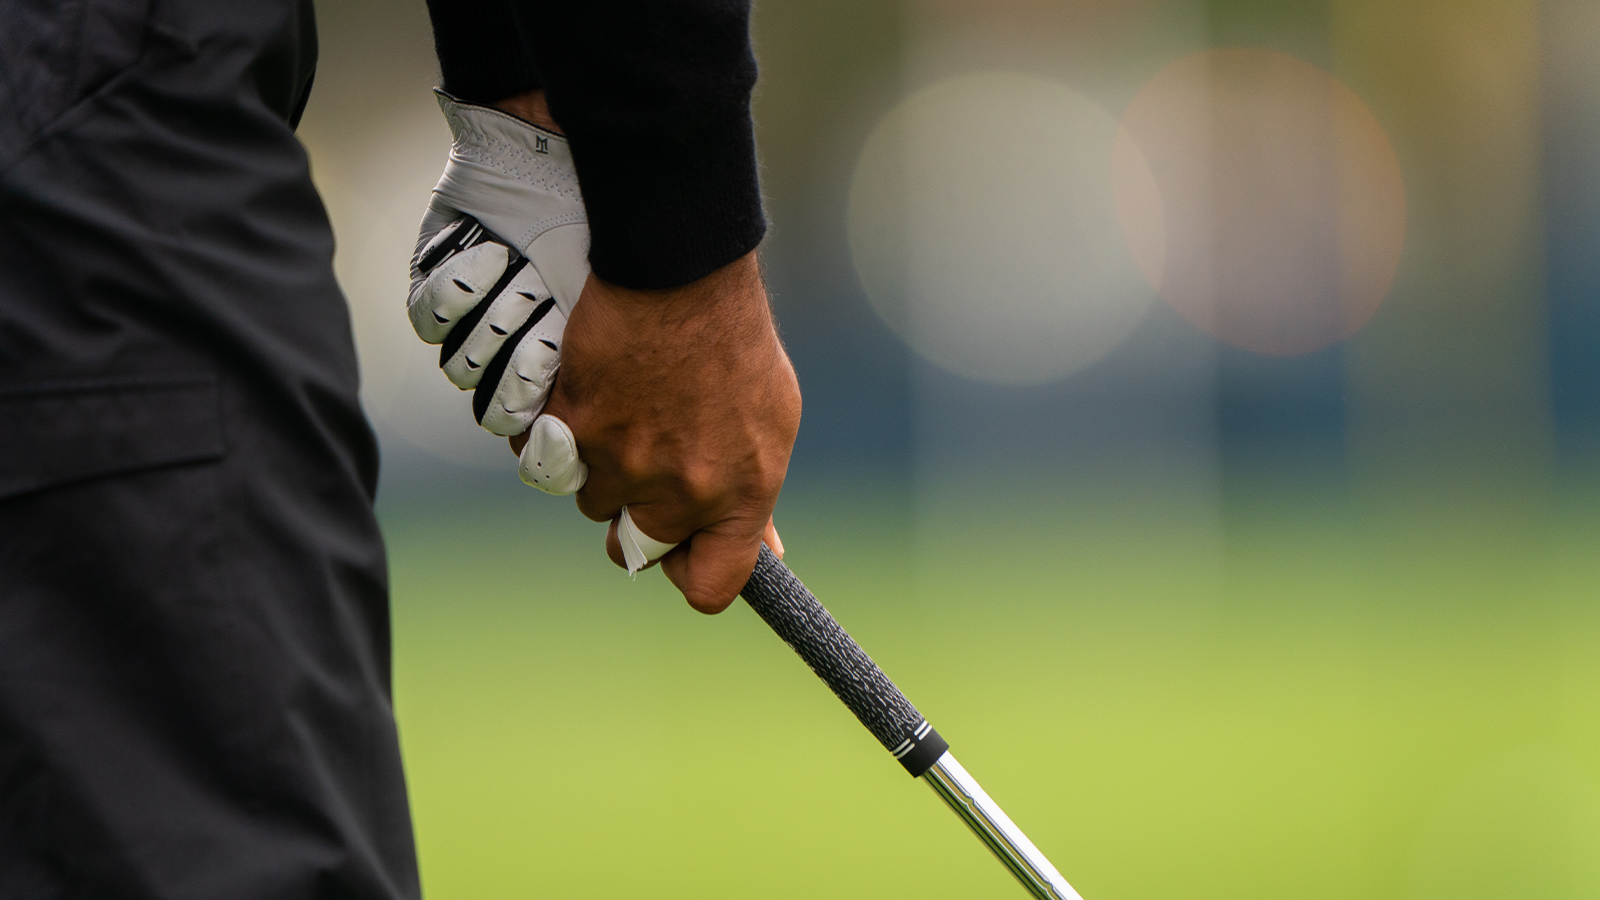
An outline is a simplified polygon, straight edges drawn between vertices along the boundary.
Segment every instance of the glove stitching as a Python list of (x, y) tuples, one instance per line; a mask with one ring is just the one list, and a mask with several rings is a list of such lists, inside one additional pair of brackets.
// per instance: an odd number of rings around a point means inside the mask
[(497, 170), (521, 182), (563, 198), (581, 203), (582, 199), (575, 174), (567, 172), (552, 162), (534, 156), (512, 142), (468, 125), (468, 131), (462, 138), (473, 137), (475, 141), (459, 140), (451, 150), (459, 159)]

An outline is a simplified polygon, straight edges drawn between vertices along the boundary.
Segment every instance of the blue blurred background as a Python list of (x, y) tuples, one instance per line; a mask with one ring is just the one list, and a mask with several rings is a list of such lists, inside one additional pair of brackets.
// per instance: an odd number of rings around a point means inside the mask
[[(946, 736), (964, 762), (1089, 900), (1152, 898), (1600, 898), (1600, 207), (1600, 5), (1588, 0), (763, 0), (756, 7), (759, 139), (770, 222), (764, 265), (807, 406), (778, 520), (792, 565)], [(390, 542), (395, 601), (396, 691), (427, 894), (449, 897), (1011, 897), (1020, 890), (926, 789), (913, 783), (746, 607), (710, 620), (690, 611), (654, 571), (631, 583), (603, 558), (603, 528), (518, 482), (505, 444), (481, 432), (401, 313), (414, 230), (450, 142), (429, 90), (437, 78), (423, 5), (323, 0), (321, 71), (301, 132), (339, 237), (338, 265), (356, 324), (367, 406), (384, 444), (380, 510)]]

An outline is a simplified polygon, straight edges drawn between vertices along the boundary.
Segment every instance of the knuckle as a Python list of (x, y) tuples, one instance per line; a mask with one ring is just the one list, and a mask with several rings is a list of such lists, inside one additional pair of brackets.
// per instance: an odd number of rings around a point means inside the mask
[(687, 505), (697, 508), (712, 506), (726, 494), (726, 488), (717, 471), (704, 466), (693, 466), (681, 473), (679, 489)]
[(597, 500), (595, 493), (586, 486), (578, 491), (575, 496), (577, 508), (581, 514), (592, 521), (609, 521), (612, 516), (608, 514), (606, 506)]
[(635, 443), (626, 442), (618, 444), (613, 442), (611, 453), (622, 481), (630, 485), (638, 485), (651, 479), (654, 468), (649, 450)]

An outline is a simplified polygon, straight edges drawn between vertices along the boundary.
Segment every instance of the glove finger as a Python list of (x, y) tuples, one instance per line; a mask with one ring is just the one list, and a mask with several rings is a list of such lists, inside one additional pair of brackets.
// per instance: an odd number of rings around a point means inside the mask
[[(411, 264), (413, 275), (425, 276), (451, 255), (474, 245), (487, 237), (487, 231), (472, 216), (458, 215), (448, 219), (443, 227), (436, 227), (432, 237), (424, 242), (420, 240)], [(431, 202), (422, 227), (423, 235), (431, 227), (435, 227), (438, 221), (448, 215), (444, 210), (435, 209)]]
[(519, 475), (524, 483), (554, 495), (569, 495), (577, 492), (587, 480), (588, 468), (578, 457), (576, 442), (571, 430), (562, 420), (550, 415), (540, 415), (534, 422), (530, 430), (529, 439), (520, 456)]
[(512, 263), (513, 253), (506, 246), (491, 242), (486, 242), (454, 254), (435, 268), (412, 297), (408, 307), (408, 314), (416, 332), (426, 343), (437, 344), (446, 342), (453, 329), (487, 297)]
[(417, 300), (428, 276), (441, 264), (463, 250), (493, 239), (489, 232), (473, 217), (465, 215), (443, 203), (435, 194), (430, 201), (420, 227), (410, 266), (410, 286), (408, 292), (408, 306)]
[(560, 361), (560, 342), (567, 320), (552, 297), (540, 304), (517, 331), (508, 337), (492, 361), (484, 369), (473, 399), (474, 413), (480, 425), (492, 433), (504, 436), (516, 435), (526, 430), (543, 407)]
[[(432, 194), (425, 210), (414, 246), (410, 267), (413, 287), (453, 251), (435, 252), (439, 246), (458, 234), (465, 235), (460, 229), (470, 229), (477, 220), (444, 202), (437, 194)], [(467, 241), (456, 241), (455, 250), (463, 249), (471, 243)], [(422, 268), (424, 261), (428, 263), (427, 269)]]
[(441, 347), (440, 365), (449, 379), (463, 390), (478, 387), (486, 368), (513, 334), (539, 310), (555, 305), (538, 274), (523, 258), (518, 258), (508, 267), (480, 305), (461, 318)]

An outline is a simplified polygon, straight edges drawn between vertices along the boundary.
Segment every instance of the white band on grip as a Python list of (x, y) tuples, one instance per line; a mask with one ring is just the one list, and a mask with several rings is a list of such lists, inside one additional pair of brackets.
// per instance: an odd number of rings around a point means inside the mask
[(624, 506), (620, 514), (617, 531), (628, 572), (631, 578), (640, 570), (676, 547), (677, 543), (669, 543), (656, 540), (643, 533), (633, 521), (628, 509)]
[[(577, 492), (586, 482), (588, 467), (579, 459), (574, 436), (568, 426), (557, 417), (546, 414), (534, 420), (527, 443), (520, 456), (519, 475), (524, 482), (545, 492), (557, 495), (569, 495)], [(678, 544), (662, 542), (646, 535), (634, 522), (625, 505), (618, 520), (618, 536), (629, 575), (633, 575), (674, 548)]]

